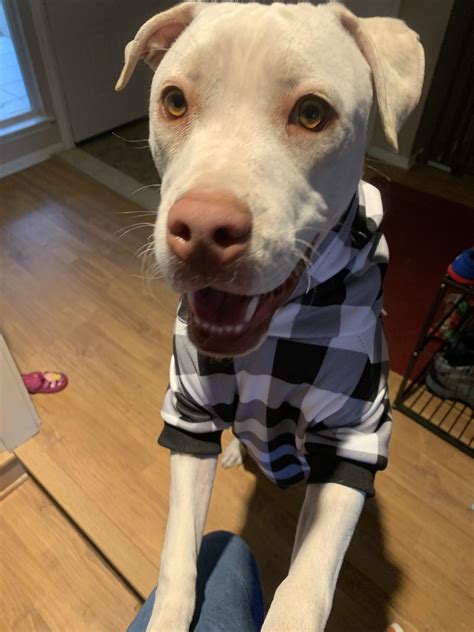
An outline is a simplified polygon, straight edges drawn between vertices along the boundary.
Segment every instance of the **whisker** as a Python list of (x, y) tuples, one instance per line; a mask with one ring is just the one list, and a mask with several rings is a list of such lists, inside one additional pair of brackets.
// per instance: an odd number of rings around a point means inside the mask
[(148, 184), (150, 185), (145, 185), (141, 187), (140, 187), (131, 193), (132, 196), (143, 190), (150, 188), (161, 188), (161, 184)]
[(154, 247), (154, 233), (152, 232), (148, 237), (143, 245), (136, 251), (136, 255), (141, 261), (141, 269), (142, 275), (134, 275), (145, 280), (146, 282), (146, 289), (152, 297), (156, 297), (153, 286), (151, 285), (153, 281), (157, 280), (163, 276), (155, 256)]
[[(149, 244), (148, 244), (146, 248), (141, 248), (136, 254), (137, 258), (141, 259), (142, 261), (142, 265), (144, 266), (147, 261), (153, 254), (154, 248), (153, 243)], [(154, 260), (152, 257), (151, 263), (153, 264)]]
[(144, 142), (148, 143), (148, 138), (142, 139), (135, 139), (137, 140), (132, 139), (128, 139), (121, 136), (117, 133), (116, 132), (112, 132), (112, 135), (119, 139), (120, 140), (129, 143), (135, 143)]
[(129, 227), (121, 228), (114, 232), (114, 235), (116, 235), (120, 238), (124, 237), (129, 233), (135, 230), (142, 228), (149, 227), (153, 227), (154, 229), (154, 224), (149, 222), (141, 222), (136, 224)]
[[(380, 169), (377, 168), (370, 164), (369, 159), (366, 159), (365, 164), (365, 168), (369, 170), (371, 170), (378, 175), (384, 178), (386, 181), (391, 182), (391, 180), (390, 176)], [(380, 163), (383, 167), (383, 163), (380, 162), (379, 165)]]
[(304, 240), (295, 237), (295, 241), (298, 241), (311, 248), (311, 252), (309, 256), (302, 252), (299, 248), (295, 247), (294, 252), (295, 254), (299, 255), (304, 264), (304, 269), (302, 275), (307, 275), (307, 283), (306, 294), (310, 291), (311, 287), (311, 277), (310, 272), (312, 263), (312, 258), (315, 252), (319, 252), (315, 248), (316, 243), (310, 244)]
[(311, 243), (300, 238), (295, 238), (295, 241), (300, 243), (305, 246), (312, 251), (314, 247), (314, 244), (311, 244)]
[(123, 211), (119, 211), (113, 214), (116, 215), (128, 214), (147, 215), (155, 215), (158, 213), (155, 211), (150, 211), (145, 209), (141, 209), (138, 211), (139, 210)]
[(136, 256), (139, 258), (147, 259), (145, 258), (150, 254), (153, 249), (153, 242), (151, 243), (146, 243), (139, 248), (136, 252)]

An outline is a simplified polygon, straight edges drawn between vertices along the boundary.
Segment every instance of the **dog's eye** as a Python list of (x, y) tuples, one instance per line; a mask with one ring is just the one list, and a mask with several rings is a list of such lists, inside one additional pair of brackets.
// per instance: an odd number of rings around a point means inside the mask
[(327, 115), (328, 113), (326, 104), (319, 98), (313, 95), (309, 95), (299, 100), (294, 109), (290, 118), (290, 122), (296, 123), (308, 130), (313, 131), (319, 131), (324, 127), (327, 121)]
[(185, 96), (179, 88), (172, 87), (165, 91), (162, 98), (163, 106), (167, 114), (174, 118), (179, 118), (185, 115), (188, 108)]

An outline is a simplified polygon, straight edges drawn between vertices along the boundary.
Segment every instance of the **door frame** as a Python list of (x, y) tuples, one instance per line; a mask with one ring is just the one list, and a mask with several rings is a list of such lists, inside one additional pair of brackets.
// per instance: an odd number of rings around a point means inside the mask
[(43, 0), (2, 0), (25, 83), (32, 106), (32, 112), (12, 120), (0, 138), (0, 148), (3, 158), (0, 162), (0, 178), (42, 161), (55, 154), (75, 146), (66, 105), (59, 78), (54, 52), (50, 43), (49, 29)]

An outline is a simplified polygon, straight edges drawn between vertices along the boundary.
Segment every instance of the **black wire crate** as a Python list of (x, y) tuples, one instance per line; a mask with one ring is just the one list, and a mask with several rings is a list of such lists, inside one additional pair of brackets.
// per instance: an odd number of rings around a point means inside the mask
[[(394, 407), (415, 421), (469, 455), (474, 457), (474, 413), (472, 405), (474, 398), (474, 370), (471, 353), (466, 366), (452, 367), (445, 358), (454, 353), (456, 345), (461, 346), (463, 339), (474, 337), (474, 287), (463, 286), (445, 275), (424, 323), (413, 353), (394, 402)], [(452, 315), (456, 313), (457, 321), (449, 340), (444, 339), (440, 334), (446, 324), (454, 320)], [(448, 292), (456, 292), (456, 298), (451, 307), (440, 316), (438, 315)], [(441, 375), (446, 368), (450, 371), (445, 373), (446, 381), (438, 380), (437, 374)]]

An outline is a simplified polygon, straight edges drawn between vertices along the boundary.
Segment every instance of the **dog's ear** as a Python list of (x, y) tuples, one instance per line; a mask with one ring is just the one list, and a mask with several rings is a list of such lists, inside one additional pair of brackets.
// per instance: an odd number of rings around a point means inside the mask
[(358, 18), (340, 4), (329, 5), (338, 14), (342, 24), (353, 37), (371, 68), (379, 110), (386, 138), (396, 152), (398, 148), (397, 134), (407, 118), (419, 101), (423, 84), (424, 70), (424, 52), (417, 34), (401, 20), (392, 18)]
[(155, 71), (163, 57), (172, 44), (192, 21), (198, 8), (197, 2), (185, 2), (154, 16), (141, 27), (133, 40), (128, 43), (125, 48), (125, 60), (123, 69), (115, 87), (116, 92), (122, 90), (127, 84), (140, 58)]

